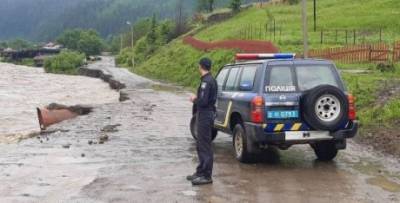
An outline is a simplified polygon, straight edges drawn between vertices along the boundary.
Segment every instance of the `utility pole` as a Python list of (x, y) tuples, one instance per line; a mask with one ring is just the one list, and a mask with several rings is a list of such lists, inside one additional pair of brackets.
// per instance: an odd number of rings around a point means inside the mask
[(120, 37), (120, 55), (122, 53), (123, 45), (123, 34), (121, 34)]
[[(133, 24), (129, 21), (127, 21), (127, 25), (129, 25), (131, 29), (131, 50), (133, 53), (134, 43), (134, 29)], [(132, 68), (134, 68), (135, 64), (134, 56), (132, 56)]]
[(302, 0), (302, 9), (303, 33), (303, 43), (304, 49), (303, 47), (304, 58), (308, 58), (308, 32), (307, 15), (307, 0)]
[(315, 11), (313, 11), (314, 15), (314, 32), (316, 32), (317, 28), (317, 19), (316, 10), (317, 12), (316, 4), (316, 0), (313, 0), (314, 4), (313, 6), (314, 6), (313, 10)]
[(131, 29), (131, 47), (133, 50), (134, 44), (134, 32), (132, 23), (129, 21), (127, 21), (127, 25), (129, 25)]
[(133, 26), (131, 26), (131, 46), (132, 50), (134, 46), (134, 35)]

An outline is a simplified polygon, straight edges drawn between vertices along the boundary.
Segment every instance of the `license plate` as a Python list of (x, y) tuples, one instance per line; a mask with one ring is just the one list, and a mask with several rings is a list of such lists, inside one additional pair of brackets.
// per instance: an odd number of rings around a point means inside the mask
[(308, 131), (310, 132), (304, 131), (287, 131), (289, 132), (285, 132), (285, 140), (288, 141), (292, 141), (311, 140), (332, 140), (333, 138), (334, 137), (330, 136), (330, 133), (326, 131)]
[(299, 112), (296, 110), (292, 111), (267, 111), (267, 117), (270, 119), (286, 119), (299, 118)]

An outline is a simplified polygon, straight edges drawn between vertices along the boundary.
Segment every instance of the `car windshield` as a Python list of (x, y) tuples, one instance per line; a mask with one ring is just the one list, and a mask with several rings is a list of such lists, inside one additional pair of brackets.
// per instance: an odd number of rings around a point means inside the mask
[(302, 91), (308, 90), (320, 85), (330, 85), (334, 86), (339, 87), (337, 79), (334, 71), (333, 71), (331, 66), (325, 65), (305, 65), (303, 66), (297, 66), (296, 69), (296, 74), (298, 82), (299, 90)]

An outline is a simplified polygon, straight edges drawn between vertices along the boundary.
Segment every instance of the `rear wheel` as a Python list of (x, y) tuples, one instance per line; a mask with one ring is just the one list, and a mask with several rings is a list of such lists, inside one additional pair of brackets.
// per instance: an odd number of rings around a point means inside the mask
[(233, 131), (233, 146), (236, 159), (244, 163), (249, 163), (254, 161), (254, 158), (250, 152), (248, 148), (248, 138), (244, 129), (242, 125), (237, 123)]
[(338, 150), (336, 147), (336, 146), (335, 142), (329, 141), (323, 141), (312, 145), (313, 148), (318, 160), (323, 161), (329, 161), (333, 160), (336, 156), (338, 152)]
[[(190, 129), (192, 137), (196, 140), (197, 140), (197, 120), (196, 115), (193, 115), (193, 116), (190, 123)], [(213, 128), (212, 131), (212, 140), (213, 140), (217, 137), (218, 131), (217, 129)]]

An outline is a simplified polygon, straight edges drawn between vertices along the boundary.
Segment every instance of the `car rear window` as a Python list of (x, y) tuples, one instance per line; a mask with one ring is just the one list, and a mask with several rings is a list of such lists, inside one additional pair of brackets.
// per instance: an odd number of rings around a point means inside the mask
[(308, 65), (306, 66), (297, 66), (296, 69), (296, 74), (298, 82), (299, 90), (302, 91), (308, 90), (320, 85), (330, 85), (334, 86), (339, 87), (335, 73), (332, 71), (332, 67), (331, 66), (323, 65)]
[(270, 68), (269, 75), (269, 82), (265, 88), (266, 93), (267, 92), (289, 92), (296, 91), (296, 89), (292, 75), (292, 71), (290, 66), (274, 66)]

